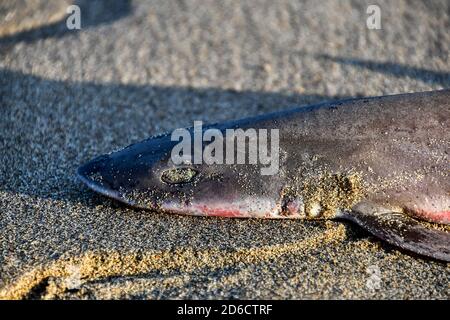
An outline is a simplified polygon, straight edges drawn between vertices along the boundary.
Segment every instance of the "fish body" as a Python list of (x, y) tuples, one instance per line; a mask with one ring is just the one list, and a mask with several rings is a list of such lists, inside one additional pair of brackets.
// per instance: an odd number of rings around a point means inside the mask
[[(231, 217), (311, 219), (347, 219), (355, 222), (380, 238), (411, 251), (450, 262), (450, 236), (447, 232), (426, 228), (414, 219), (450, 225), (450, 170), (448, 154), (450, 142), (450, 90), (437, 91), (331, 102), (207, 126), (200, 133), (213, 129), (225, 134), (230, 129), (250, 130), (260, 134), (277, 130), (276, 143), (277, 157), (272, 159), (278, 168), (273, 174), (261, 175), (268, 163), (202, 163), (189, 158), (182, 163), (174, 163), (172, 151), (178, 144), (170, 133), (142, 141), (117, 152), (99, 157), (79, 168), (78, 175), (90, 188), (132, 206), (166, 212), (196, 215)], [(246, 151), (233, 143), (234, 155)], [(221, 150), (223, 154), (230, 152), (229, 144), (223, 143)], [(212, 141), (202, 141), (200, 149), (205, 150)], [(274, 137), (267, 135), (267, 144), (273, 146)], [(189, 131), (195, 136), (195, 128)]]

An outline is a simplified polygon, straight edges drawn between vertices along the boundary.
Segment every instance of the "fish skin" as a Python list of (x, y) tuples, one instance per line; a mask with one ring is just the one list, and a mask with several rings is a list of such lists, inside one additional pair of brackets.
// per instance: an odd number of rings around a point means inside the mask
[[(346, 218), (366, 227), (361, 221), (369, 214), (360, 210), (369, 204), (383, 212), (400, 213), (411, 217), (444, 224), (450, 224), (450, 188), (448, 152), (450, 144), (450, 90), (406, 94), (332, 102), (208, 126), (223, 131), (228, 128), (280, 129), (280, 170), (276, 175), (260, 176), (261, 165), (186, 165), (199, 173), (189, 184), (168, 184), (160, 179), (164, 171), (177, 167), (170, 160), (170, 152), (177, 141), (170, 141), (170, 134), (161, 135), (132, 145), (118, 152), (97, 158), (78, 168), (78, 175), (91, 189), (135, 207), (182, 214), (231, 217), (320, 219), (327, 218)], [(305, 193), (305, 181), (320, 181), (326, 177), (341, 177), (345, 178), (357, 175), (361, 180), (361, 193), (343, 208), (338, 200), (326, 214), (320, 212), (327, 204), (326, 193), (321, 193), (315, 208)], [(369, 231), (383, 238), (383, 232), (373, 232), (376, 228), (386, 227), (385, 223), (373, 224)], [(400, 241), (389, 241), (408, 250), (414, 249), (413, 241), (406, 245)], [(436, 236), (438, 240), (447, 239), (446, 248), (450, 245), (450, 236), (444, 233)], [(428, 255), (442, 260), (442, 256), (430, 249)], [(415, 251), (424, 256), (427, 250), (423, 248)], [(354, 218), (355, 212), (360, 214), (359, 220)], [(286, 193), (287, 189), (296, 191), (292, 194)], [(396, 223), (401, 223), (400, 219), (390, 219)], [(338, 190), (333, 194), (341, 194), (343, 190)], [(393, 239), (384, 235), (385, 240)], [(413, 224), (417, 231), (421, 228)], [(312, 188), (316, 191), (324, 188)], [(353, 212), (346, 215), (341, 212)]]

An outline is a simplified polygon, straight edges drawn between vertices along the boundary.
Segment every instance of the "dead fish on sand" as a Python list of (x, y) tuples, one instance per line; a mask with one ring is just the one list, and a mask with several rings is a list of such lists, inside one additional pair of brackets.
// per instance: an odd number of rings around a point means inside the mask
[[(263, 132), (278, 129), (278, 170), (273, 174), (262, 175), (261, 171), (268, 163), (223, 164), (219, 161), (209, 164), (191, 160), (180, 164), (173, 161), (172, 150), (180, 141), (172, 141), (170, 132), (132, 145), (120, 151), (96, 158), (78, 169), (79, 178), (95, 191), (132, 206), (165, 212), (207, 216), (269, 218), (326, 219), (345, 219), (353, 221), (374, 235), (394, 245), (419, 254), (450, 262), (450, 235), (444, 226), (432, 228), (419, 220), (446, 225), (450, 224), (450, 170), (448, 154), (450, 141), (450, 90), (437, 91), (332, 102), (207, 126), (199, 132), (204, 135), (210, 128), (222, 134), (231, 129), (242, 129), (240, 133)], [(200, 149), (204, 151), (213, 140), (200, 143)], [(229, 152), (223, 145), (211, 154)], [(238, 154), (237, 144), (231, 145)], [(196, 134), (192, 127), (189, 132)]]

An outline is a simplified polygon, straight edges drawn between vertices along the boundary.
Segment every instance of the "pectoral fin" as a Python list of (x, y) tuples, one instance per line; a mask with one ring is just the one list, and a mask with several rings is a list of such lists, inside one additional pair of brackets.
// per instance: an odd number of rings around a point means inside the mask
[(450, 233), (426, 227), (425, 225), (403, 213), (393, 211), (373, 204), (364, 203), (358, 205), (351, 211), (342, 212), (338, 217), (353, 221), (377, 237), (391, 244), (421, 255), (431, 257), (443, 261), (450, 262)]

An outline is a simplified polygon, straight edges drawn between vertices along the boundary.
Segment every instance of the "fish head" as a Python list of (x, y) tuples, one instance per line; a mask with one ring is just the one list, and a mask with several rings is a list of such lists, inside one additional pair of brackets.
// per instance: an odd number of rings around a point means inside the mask
[(261, 180), (261, 166), (257, 164), (193, 164), (192, 159), (184, 161), (180, 164), (173, 162), (172, 151), (177, 142), (172, 140), (170, 135), (166, 134), (137, 143), (119, 151), (98, 157), (80, 167), (77, 173), (79, 178), (90, 188), (104, 195), (134, 207), (154, 210), (164, 212), (205, 216), (240, 217), (258, 217), (263, 218), (277, 217), (280, 213), (279, 193), (283, 186), (280, 174), (267, 175)]

